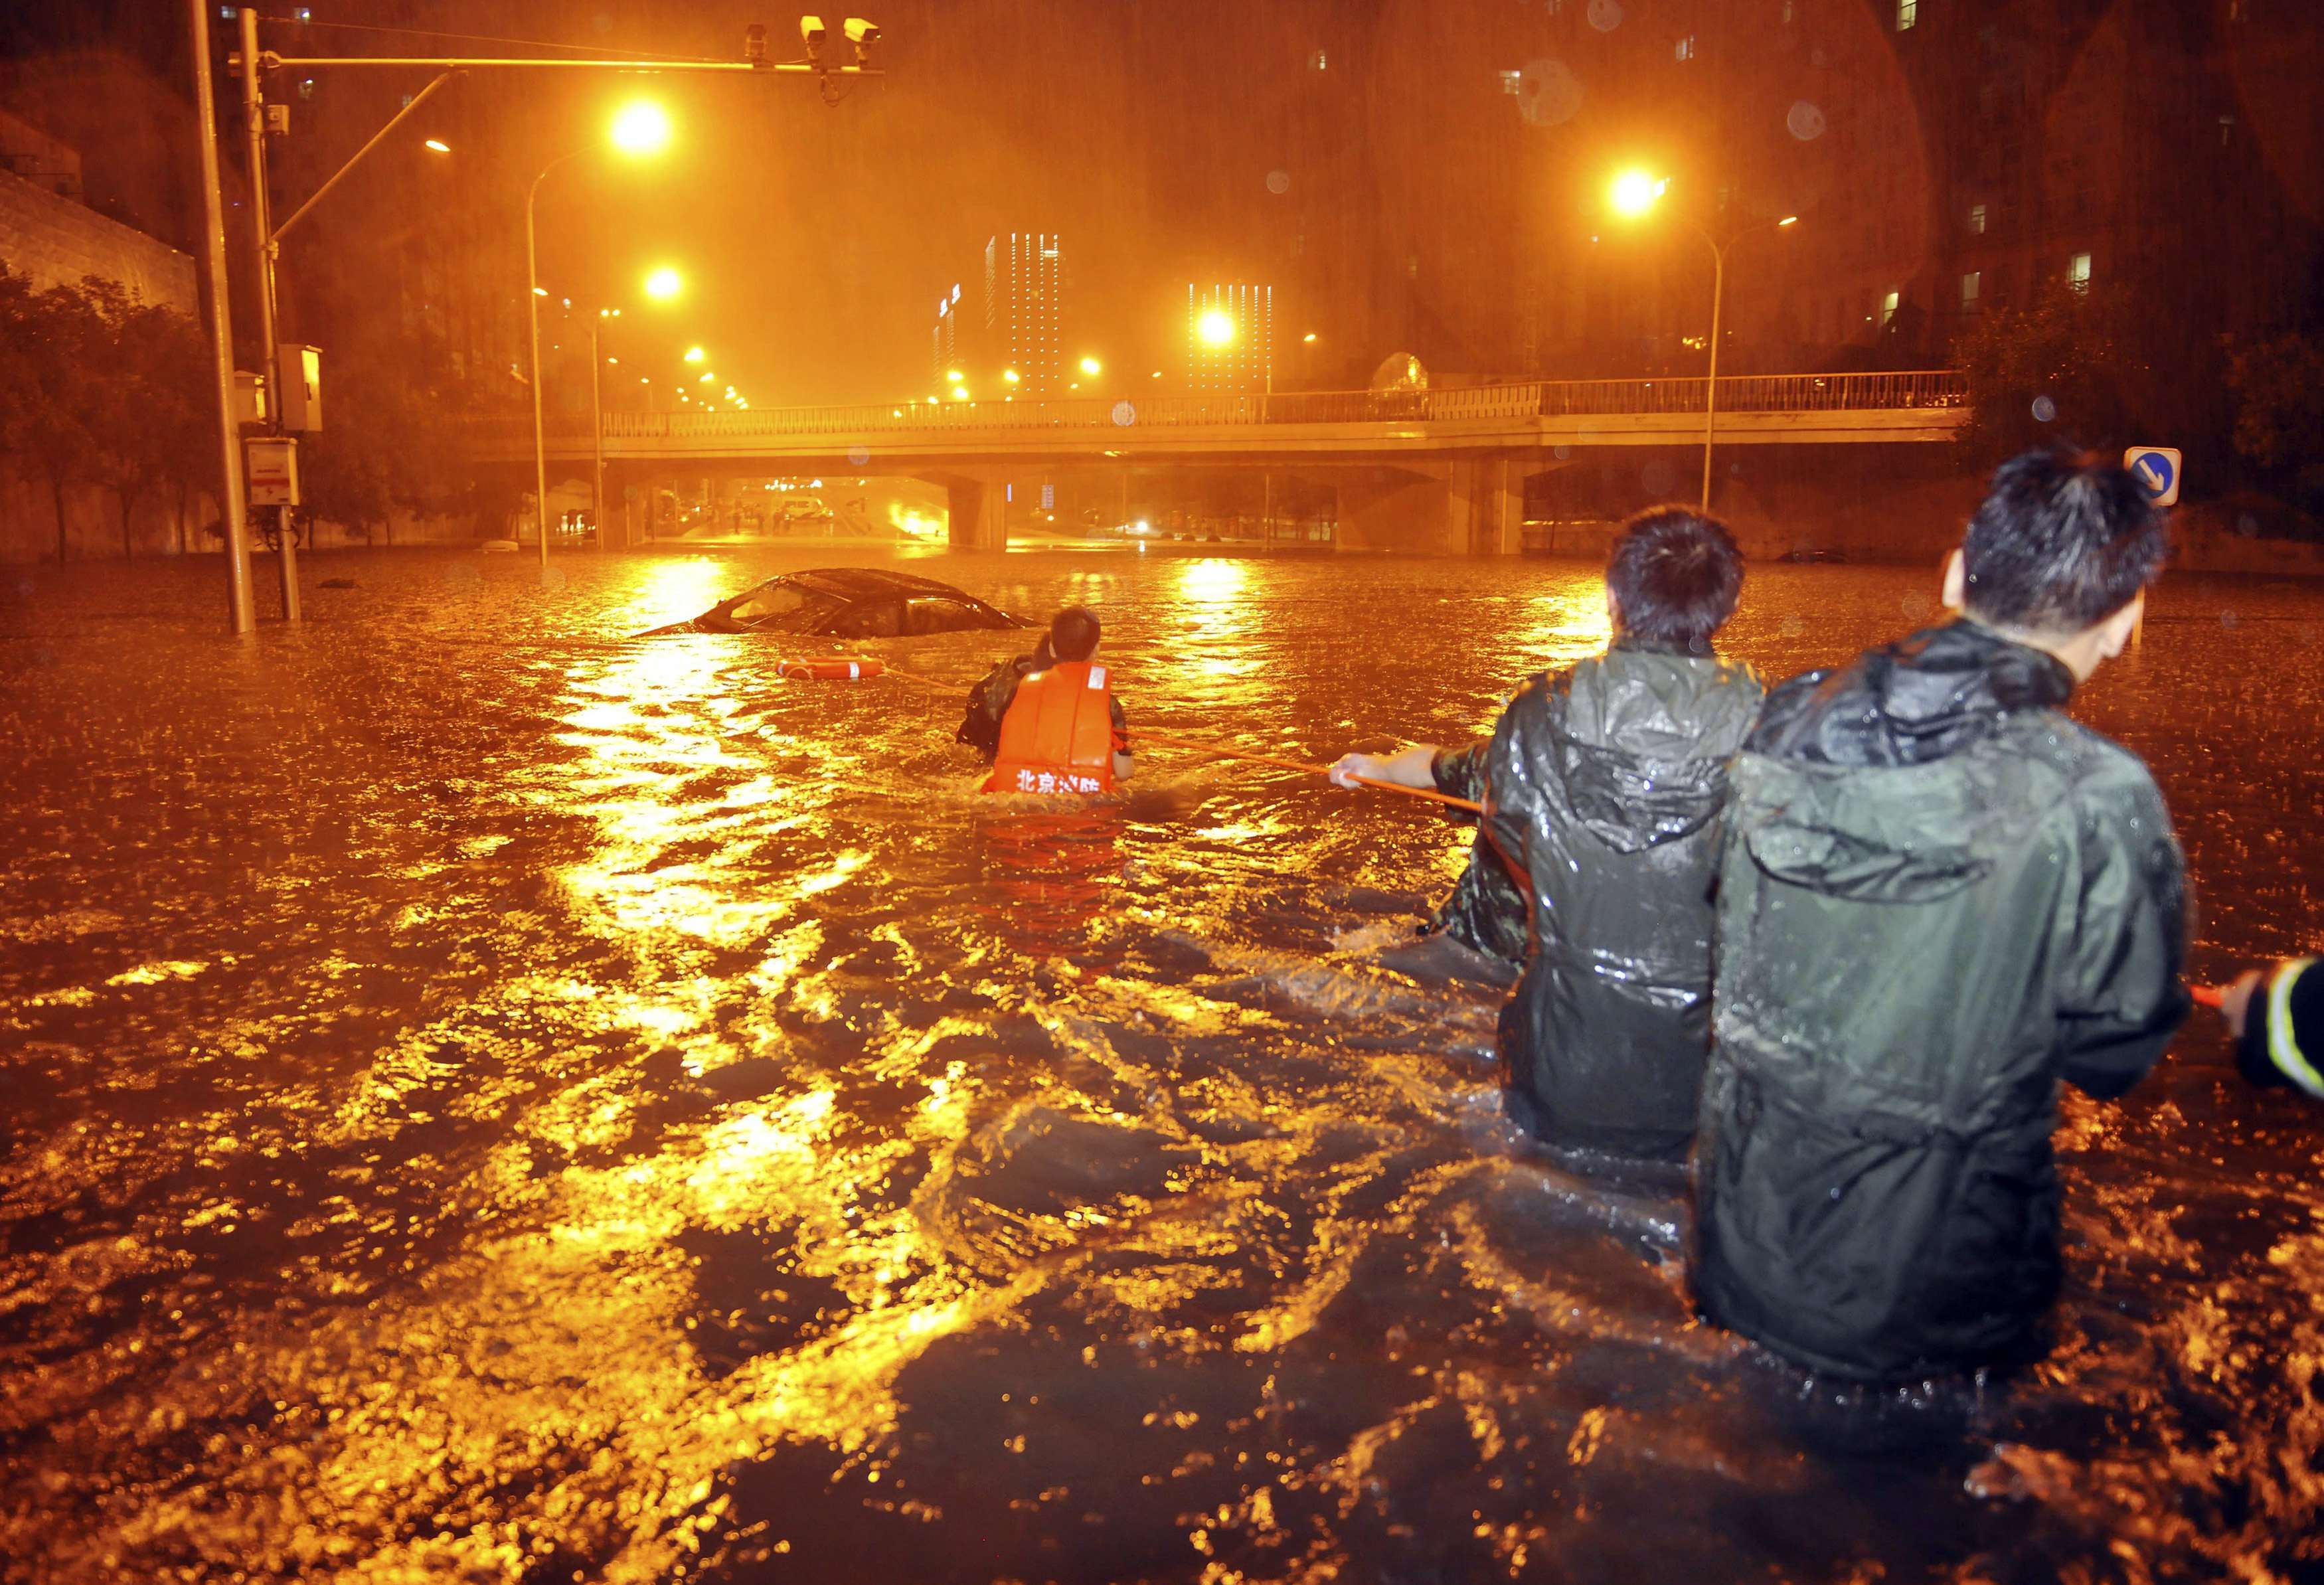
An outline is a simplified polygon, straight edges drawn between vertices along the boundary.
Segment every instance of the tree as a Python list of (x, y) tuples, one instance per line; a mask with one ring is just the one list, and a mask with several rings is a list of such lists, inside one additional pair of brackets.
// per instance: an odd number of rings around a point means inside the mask
[(50, 484), (55, 513), (59, 564), (69, 558), (69, 533), (67, 492), (71, 485), (96, 479), (97, 429), (112, 397), (102, 389), (110, 376), (103, 360), (105, 338), (90, 299), (74, 289), (60, 285), (26, 296), (18, 325), (22, 355), (17, 373), (23, 382), (17, 417), (19, 445)]
[(134, 558), (134, 518), (137, 505), (194, 461), (186, 446), (187, 415), (197, 407), (203, 368), (200, 336), (191, 318), (172, 309), (143, 303), (109, 281), (88, 278), (81, 288), (89, 313), (83, 333), (91, 338), (88, 361), (92, 374), (86, 395), (91, 444), (89, 471), (116, 499), (125, 558)]
[(2038, 445), (2066, 439), (2093, 445), (2122, 440), (2147, 393), (2152, 373), (2126, 327), (2126, 305), (2118, 295), (2094, 287), (2059, 284), (2023, 309), (1996, 309), (1979, 317), (1955, 342), (1954, 356), (1967, 374), (1972, 412), (1960, 438), (1984, 465)]
[(2226, 381), (2238, 401), (2233, 438), (2236, 452), (2264, 469), (2301, 468), (2324, 463), (2324, 343), (2310, 336), (2288, 334), (2232, 350)]

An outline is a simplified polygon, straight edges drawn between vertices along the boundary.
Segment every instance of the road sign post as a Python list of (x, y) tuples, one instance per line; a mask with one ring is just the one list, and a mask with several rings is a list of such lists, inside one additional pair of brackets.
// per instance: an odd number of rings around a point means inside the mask
[(2167, 508), (2176, 504), (2180, 497), (2182, 475), (2181, 451), (2177, 448), (2138, 446), (2126, 448), (2123, 465), (2144, 485), (2156, 507)]

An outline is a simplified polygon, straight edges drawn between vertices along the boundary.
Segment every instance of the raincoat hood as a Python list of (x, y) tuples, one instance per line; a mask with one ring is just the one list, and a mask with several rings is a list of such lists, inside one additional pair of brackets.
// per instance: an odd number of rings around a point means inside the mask
[(1856, 665), (1834, 673), (1813, 673), (1787, 684), (1772, 697), (1748, 746), (1757, 753), (1820, 764), (1856, 768), (1911, 766), (1945, 758), (1984, 738), (2014, 711), (2066, 705), (2075, 687), (2071, 672), (2053, 656), (2004, 638), (1970, 620), (1927, 629), (1865, 654)]
[(1576, 819), (1606, 847), (1625, 854), (1692, 835), (1717, 815), (1726, 794), (1726, 759), (1749, 729), (1762, 696), (1746, 668), (1717, 659), (1618, 641), (1600, 665), (1575, 668), (1564, 680), (1562, 712), (1550, 724), (1556, 768)]

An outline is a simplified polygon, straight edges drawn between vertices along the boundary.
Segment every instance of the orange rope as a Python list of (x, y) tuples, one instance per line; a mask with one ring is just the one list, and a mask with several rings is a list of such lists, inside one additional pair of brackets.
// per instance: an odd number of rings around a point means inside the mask
[[(1248, 751), (1209, 740), (1179, 737), (1140, 728), (1132, 733), (1133, 742), (1148, 742), (1188, 749), (1329, 778), (1332, 773), (1328, 766)], [(1350, 779), (1356, 783), (1482, 815), (1481, 803), (1435, 791), (1359, 775), (1351, 775)]]
[(2190, 994), (2196, 1003), (2216, 1010), (2223, 1009), (2227, 988), (2221, 986), (2193, 985), (2190, 987)]

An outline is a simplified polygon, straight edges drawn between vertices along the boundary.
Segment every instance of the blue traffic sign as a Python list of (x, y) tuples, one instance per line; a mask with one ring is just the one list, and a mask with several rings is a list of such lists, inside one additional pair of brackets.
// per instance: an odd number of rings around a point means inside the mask
[(2154, 447), (2132, 447), (2125, 452), (2124, 466), (2139, 480), (2157, 506), (2170, 507), (2179, 500), (2181, 479), (2181, 452), (2175, 448)]

